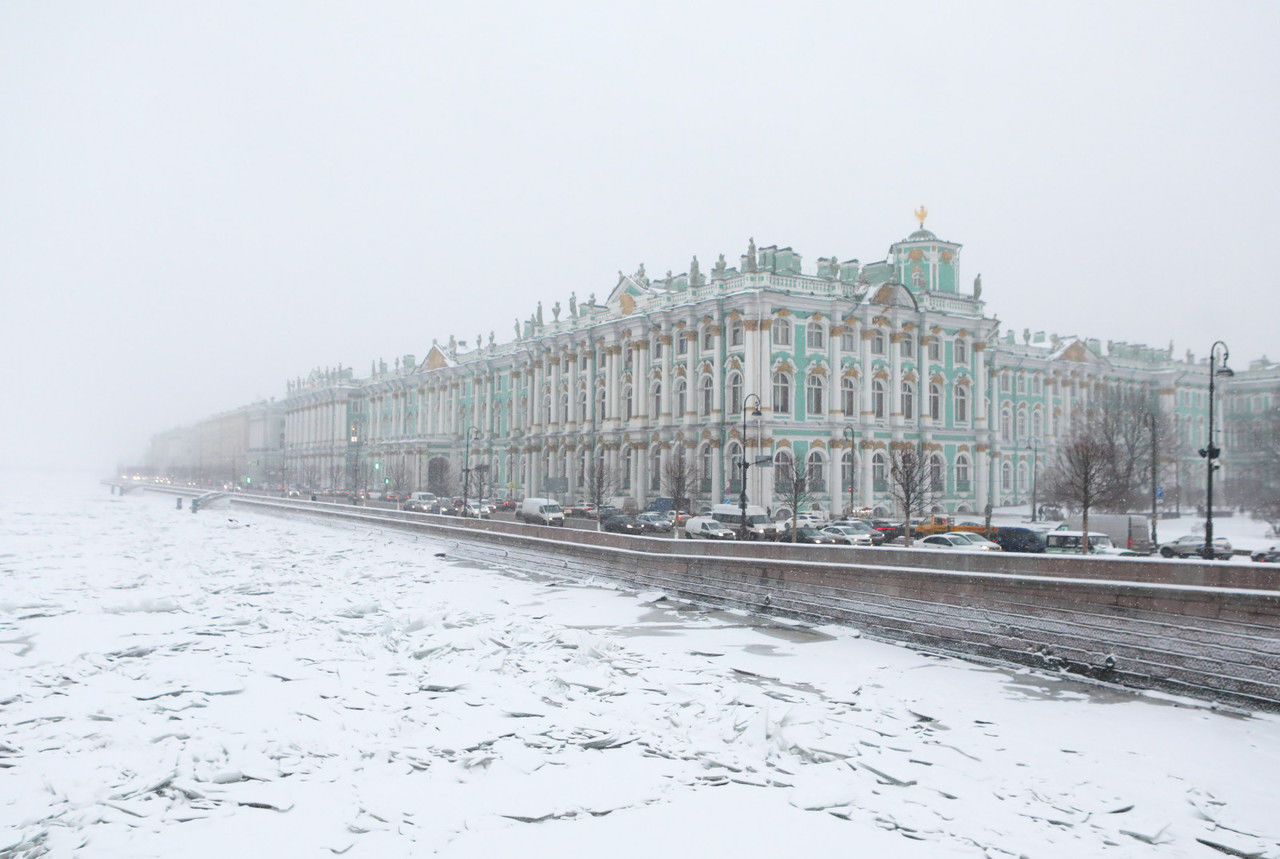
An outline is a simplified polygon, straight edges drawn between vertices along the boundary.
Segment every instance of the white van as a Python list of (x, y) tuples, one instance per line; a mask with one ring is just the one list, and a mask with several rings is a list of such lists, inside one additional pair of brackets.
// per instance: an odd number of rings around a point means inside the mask
[(532, 524), (555, 526), (564, 526), (564, 512), (561, 506), (553, 499), (545, 498), (526, 498), (521, 503), (516, 512), (516, 518), (521, 521)]
[[(780, 526), (769, 518), (764, 509), (759, 506), (747, 505), (746, 510), (747, 538), (754, 540), (764, 539), (777, 540), (780, 534)], [(712, 506), (710, 516), (722, 524), (741, 534), (742, 519), (742, 506), (734, 504), (719, 504)]]

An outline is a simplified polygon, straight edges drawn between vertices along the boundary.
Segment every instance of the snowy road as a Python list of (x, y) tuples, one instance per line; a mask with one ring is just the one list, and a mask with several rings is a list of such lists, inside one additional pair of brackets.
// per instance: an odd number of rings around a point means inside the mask
[(191, 516), (163, 496), (115, 497), (88, 485), (72, 498), (0, 500), (0, 857), (36, 855), (148, 856), (441, 855), (777, 856), (805, 851), (874, 856), (1223, 856), (1209, 842), (1240, 853), (1280, 857), (1280, 718), (1245, 716), (1013, 670), (981, 666), (859, 639), (852, 630), (773, 624), (595, 584), (450, 560), (429, 539), (214, 510)]

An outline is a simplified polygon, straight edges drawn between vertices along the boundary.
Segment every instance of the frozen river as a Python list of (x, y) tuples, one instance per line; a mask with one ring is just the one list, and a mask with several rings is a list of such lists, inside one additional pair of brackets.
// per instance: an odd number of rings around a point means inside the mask
[(781, 856), (806, 854), (883, 856), (1280, 856), (1280, 718), (1224, 712), (1165, 697), (1141, 696), (1026, 671), (980, 665), (862, 639), (851, 629), (781, 624), (671, 601), (659, 594), (453, 560), (428, 538), (214, 509), (192, 516), (164, 496), (110, 496), (104, 487), (86, 486), (54, 498), (0, 499), (0, 856), (325, 856)]

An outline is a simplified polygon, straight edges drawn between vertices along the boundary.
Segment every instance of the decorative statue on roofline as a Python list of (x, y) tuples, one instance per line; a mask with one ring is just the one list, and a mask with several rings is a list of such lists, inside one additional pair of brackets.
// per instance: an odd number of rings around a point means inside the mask
[(570, 318), (577, 318), (577, 307), (576, 292), (571, 292), (568, 304)]
[(981, 274), (979, 273), (975, 278), (973, 284), (973, 295), (975, 299), (981, 299), (982, 287)]
[(554, 303), (552, 309), (553, 321), (558, 322), (559, 317), (561, 310), (561, 306), (558, 301)]

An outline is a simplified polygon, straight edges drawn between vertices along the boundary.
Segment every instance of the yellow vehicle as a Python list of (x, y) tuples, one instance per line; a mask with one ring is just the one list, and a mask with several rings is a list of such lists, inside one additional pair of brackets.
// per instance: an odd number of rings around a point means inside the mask
[(976, 523), (957, 523), (953, 517), (942, 515), (933, 515), (922, 522), (912, 526), (914, 535), (920, 537), (956, 531), (971, 532), (987, 536), (986, 529), (983, 525)]

